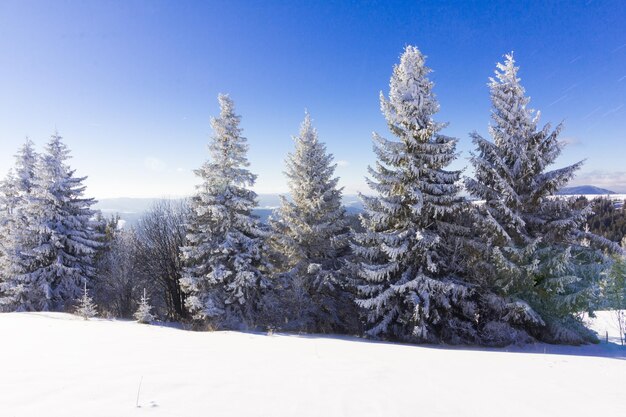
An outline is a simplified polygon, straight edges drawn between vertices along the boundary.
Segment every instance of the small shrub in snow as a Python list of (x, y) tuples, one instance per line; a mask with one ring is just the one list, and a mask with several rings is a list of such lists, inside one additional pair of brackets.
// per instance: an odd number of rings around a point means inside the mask
[(149, 300), (146, 294), (145, 288), (142, 296), (140, 304), (137, 310), (134, 314), (134, 318), (140, 323), (147, 324), (151, 323), (155, 318), (151, 312), (152, 306), (149, 304)]
[(97, 307), (92, 298), (88, 294), (87, 288), (85, 282), (84, 287), (83, 296), (81, 297), (80, 302), (76, 311), (76, 314), (82, 317), (86, 320), (93, 317), (97, 316)]

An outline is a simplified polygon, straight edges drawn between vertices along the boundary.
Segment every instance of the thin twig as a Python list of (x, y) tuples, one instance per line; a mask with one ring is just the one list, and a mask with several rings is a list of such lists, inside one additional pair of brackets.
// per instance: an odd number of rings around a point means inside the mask
[(139, 408), (139, 398), (143, 376), (141, 376), (141, 377), (137, 393), (136, 402), (136, 407)]

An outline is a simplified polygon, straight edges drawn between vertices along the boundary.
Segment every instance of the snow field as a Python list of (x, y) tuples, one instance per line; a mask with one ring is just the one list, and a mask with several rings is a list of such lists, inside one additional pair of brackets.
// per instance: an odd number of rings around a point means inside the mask
[[(71, 315), (56, 313), (0, 313), (0, 354), (5, 360), (0, 371), (0, 415), (5, 416), (272, 416), (481, 416), (551, 416), (626, 415), (624, 376), (626, 372), (626, 349), (610, 344), (579, 347), (532, 345), (507, 350), (432, 347), (370, 342), (354, 338), (252, 334), (233, 332), (194, 332), (122, 321), (92, 320), (86, 321)], [(136, 403), (140, 379), (139, 408)]]

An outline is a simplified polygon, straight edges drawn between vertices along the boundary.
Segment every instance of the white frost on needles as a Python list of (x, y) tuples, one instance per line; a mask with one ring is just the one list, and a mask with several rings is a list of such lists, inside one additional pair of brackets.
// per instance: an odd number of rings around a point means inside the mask
[(255, 182), (255, 177), (247, 168), (249, 164), (247, 157), (248, 145), (240, 127), (240, 116), (236, 115), (233, 101), (226, 95), (219, 95), (220, 116), (211, 121), (214, 132), (209, 148), (212, 158), (194, 173), (203, 181), (197, 188), (197, 193), (191, 200), (192, 215), (188, 226), (187, 245), (182, 248), (182, 255), (188, 266), (181, 281), (181, 286), (187, 295), (186, 305), (195, 320), (202, 321), (211, 321), (214, 326), (229, 328), (245, 328), (253, 326), (262, 294), (268, 283), (263, 271), (267, 268), (264, 232), (258, 218), (251, 213), (258, 203), (256, 193), (249, 189)]
[(134, 318), (140, 323), (144, 324), (148, 324), (155, 320), (154, 316), (151, 312), (152, 307), (149, 303), (149, 299), (146, 294), (146, 290), (144, 287), (143, 294), (139, 306), (137, 310), (134, 314)]
[(86, 320), (97, 316), (97, 307), (88, 293), (87, 288), (86, 281), (84, 284), (83, 294), (79, 301), (78, 306), (76, 310), (76, 314), (80, 316)]

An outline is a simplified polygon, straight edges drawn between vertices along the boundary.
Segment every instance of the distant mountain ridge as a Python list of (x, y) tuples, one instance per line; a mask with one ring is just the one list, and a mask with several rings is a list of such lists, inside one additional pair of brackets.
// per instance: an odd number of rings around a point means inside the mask
[(591, 185), (582, 185), (580, 186), (565, 187), (558, 191), (557, 194), (562, 195), (607, 195), (616, 194), (615, 192), (607, 189), (605, 189)]
[[(116, 198), (100, 199), (94, 207), (106, 215), (117, 213), (126, 224), (131, 225), (135, 223), (154, 203), (165, 198)], [(279, 194), (258, 194), (258, 206), (253, 212), (259, 216), (262, 222), (266, 222), (276, 208), (280, 207), (281, 201), (281, 196), (289, 196), (285, 193)], [(556, 193), (562, 195), (612, 195), (617, 193), (610, 190), (590, 185), (580, 185), (582, 186), (565, 187)], [(343, 195), (343, 203), (348, 214), (357, 214), (363, 212), (363, 205), (358, 195)], [(177, 198), (173, 200), (179, 200), (182, 198)]]
[[(126, 225), (131, 225), (136, 223), (142, 215), (152, 207), (156, 202), (168, 198), (131, 198), (123, 197), (121, 198), (109, 198), (101, 199), (94, 205), (94, 209), (100, 210), (105, 215), (109, 216), (117, 213)], [(258, 215), (262, 222), (266, 222), (276, 208), (280, 207), (281, 201), (280, 196), (285, 194), (258, 194), (258, 206), (253, 212)], [(356, 214), (363, 211), (363, 206), (357, 195), (344, 195), (343, 202), (348, 214)], [(171, 200), (182, 200), (182, 198), (175, 198)]]

